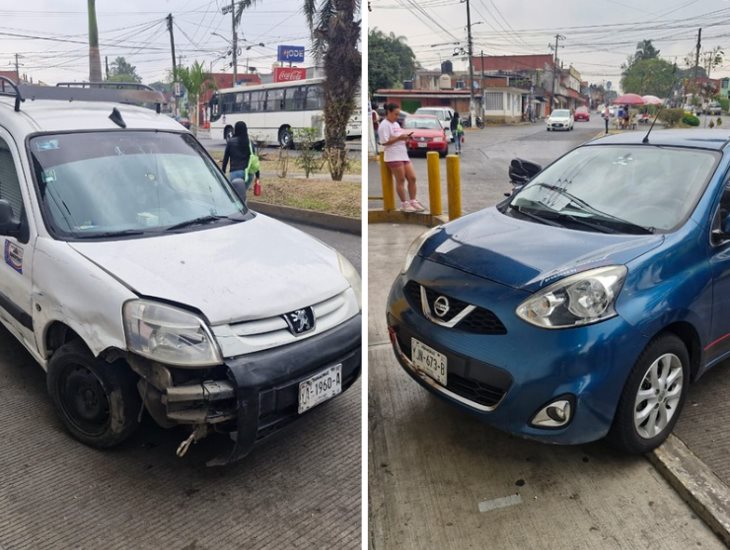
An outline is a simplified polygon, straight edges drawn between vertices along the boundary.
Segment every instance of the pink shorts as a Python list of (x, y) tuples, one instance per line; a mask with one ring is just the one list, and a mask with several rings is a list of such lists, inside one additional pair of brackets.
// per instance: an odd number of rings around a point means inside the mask
[(389, 161), (385, 163), (391, 168), (398, 168), (402, 166), (404, 167), (412, 162), (410, 161)]

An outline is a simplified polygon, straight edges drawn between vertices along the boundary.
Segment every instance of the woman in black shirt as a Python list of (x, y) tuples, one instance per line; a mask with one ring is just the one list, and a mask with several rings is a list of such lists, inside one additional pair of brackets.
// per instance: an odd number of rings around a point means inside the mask
[[(229, 182), (237, 178), (245, 179), (247, 189), (250, 187), (254, 174), (244, 174), (248, 166), (253, 146), (250, 141), (247, 130), (246, 124), (241, 121), (237, 121), (234, 127), (234, 135), (229, 139), (225, 149), (222, 166), (223, 172), (225, 173), (230, 160), (230, 167)], [(259, 179), (259, 171), (254, 175)]]

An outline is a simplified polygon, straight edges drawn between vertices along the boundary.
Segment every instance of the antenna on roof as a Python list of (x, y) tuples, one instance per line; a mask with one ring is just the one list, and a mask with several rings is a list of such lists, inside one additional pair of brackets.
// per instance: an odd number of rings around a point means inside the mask
[(647, 133), (643, 139), (642, 138), (642, 143), (644, 144), (649, 143), (649, 135), (651, 132), (657, 119), (659, 114), (665, 105), (662, 103), (658, 110), (657, 111), (656, 115)]
[(123, 119), (121, 114), (118, 109), (114, 107), (111, 114), (108, 118), (117, 125), (122, 128), (126, 128), (126, 123)]

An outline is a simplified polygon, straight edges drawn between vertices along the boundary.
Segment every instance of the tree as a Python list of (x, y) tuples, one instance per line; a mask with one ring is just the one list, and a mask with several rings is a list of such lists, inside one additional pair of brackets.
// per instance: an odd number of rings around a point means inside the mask
[(124, 57), (117, 57), (111, 64), (111, 68), (108, 81), (117, 82), (134, 82), (138, 83), (142, 81), (141, 77), (136, 72), (136, 67), (127, 62)]
[(95, 0), (87, 0), (88, 10), (89, 40), (89, 82), (102, 82), (100, 54), (98, 40), (98, 30), (96, 18), (95, 4)]
[(416, 67), (415, 55), (410, 47), (406, 43), (405, 37), (397, 36), (393, 33), (387, 35), (375, 28), (368, 31), (368, 67), (369, 89), (371, 95), (376, 89), (398, 87), (402, 81), (411, 78)]
[(643, 40), (637, 43), (636, 51), (634, 55), (634, 61), (640, 61), (646, 59), (655, 59), (659, 57), (660, 51), (655, 49), (653, 45), (651, 40)]
[(660, 97), (666, 97), (671, 94), (675, 81), (675, 70), (674, 65), (660, 58), (652, 58), (636, 61), (629, 66), (624, 68), (621, 81), (621, 87), (625, 93), (635, 93), (641, 95), (654, 95)]
[(189, 108), (193, 114), (191, 122), (193, 128), (193, 132), (197, 134), (198, 118), (198, 99), (203, 91), (213, 88), (214, 84), (209, 74), (205, 72), (204, 65), (196, 60), (190, 67), (178, 67), (176, 71), (177, 78), (185, 88), (187, 92)]

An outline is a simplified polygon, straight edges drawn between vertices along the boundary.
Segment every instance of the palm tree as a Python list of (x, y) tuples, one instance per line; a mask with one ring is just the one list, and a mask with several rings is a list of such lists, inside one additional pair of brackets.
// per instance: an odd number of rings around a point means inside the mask
[(652, 40), (642, 40), (637, 43), (636, 51), (634, 57), (634, 61), (639, 61), (645, 59), (653, 59), (658, 57), (660, 52), (659, 50), (656, 50), (652, 43)]
[(204, 65), (196, 60), (191, 67), (178, 67), (176, 71), (177, 78), (187, 90), (188, 100), (188, 104), (193, 106), (194, 115), (191, 120), (193, 132), (197, 134), (198, 122), (198, 99), (201, 93), (207, 89), (210, 89), (215, 86), (209, 74), (205, 72)]
[(98, 30), (96, 18), (95, 4), (95, 0), (87, 0), (88, 8), (89, 40), (89, 68), (90, 66), (89, 79), (90, 82), (102, 82), (100, 55), (98, 40)]

